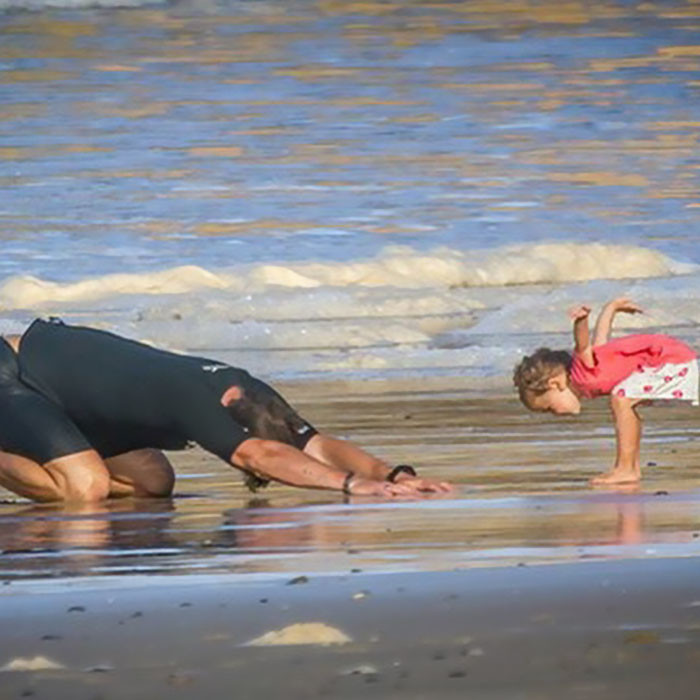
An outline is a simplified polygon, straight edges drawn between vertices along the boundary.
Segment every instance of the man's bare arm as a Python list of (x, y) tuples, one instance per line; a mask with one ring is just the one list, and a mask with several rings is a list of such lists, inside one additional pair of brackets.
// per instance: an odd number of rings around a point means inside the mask
[(230, 460), (232, 465), (276, 481), (299, 487), (342, 491), (345, 485), (353, 495), (395, 496), (415, 493), (410, 487), (356, 475), (346, 483), (348, 472), (325, 464), (305, 454), (294, 447), (275, 441), (252, 438), (242, 442), (234, 452)]
[[(311, 438), (304, 449), (305, 453), (317, 460), (336, 468), (372, 479), (383, 481), (387, 478), (391, 471), (391, 466), (382, 460), (368, 453), (361, 448), (349, 441), (319, 433)], [(449, 483), (423, 479), (401, 472), (396, 478), (397, 483), (410, 486), (418, 491), (429, 492), (448, 492), (453, 489)]]
[(306, 454), (319, 461), (346, 472), (350, 472), (377, 480), (385, 480), (391, 471), (391, 467), (384, 461), (371, 455), (349, 441), (343, 440), (319, 433), (311, 438), (303, 450)]

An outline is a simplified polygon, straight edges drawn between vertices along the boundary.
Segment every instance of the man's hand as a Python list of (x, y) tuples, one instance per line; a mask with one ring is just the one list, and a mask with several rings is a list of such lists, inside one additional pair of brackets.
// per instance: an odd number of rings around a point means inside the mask
[(440, 482), (407, 475), (401, 475), (396, 479), (396, 483), (410, 487), (417, 492), (430, 493), (447, 493), (454, 490), (453, 486), (447, 482)]
[(569, 309), (569, 316), (573, 322), (574, 322), (588, 318), (591, 312), (591, 306), (581, 304), (573, 307)]
[(350, 482), (349, 486), (350, 496), (376, 496), (388, 498), (403, 496), (416, 496), (427, 493), (447, 493), (452, 491), (453, 487), (448, 482), (440, 482), (408, 476), (399, 479), (394, 483), (386, 481), (382, 481), (355, 476)]
[(349, 495), (356, 496), (375, 496), (389, 498), (399, 496), (404, 496), (415, 495), (415, 490), (406, 485), (356, 476), (350, 480), (348, 487)]

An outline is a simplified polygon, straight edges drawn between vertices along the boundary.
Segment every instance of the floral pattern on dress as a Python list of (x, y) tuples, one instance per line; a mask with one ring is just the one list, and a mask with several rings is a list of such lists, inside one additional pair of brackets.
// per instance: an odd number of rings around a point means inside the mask
[(612, 394), (619, 397), (625, 397), (634, 399), (669, 400), (680, 400), (689, 401), (696, 407), (699, 403), (699, 374), (697, 360), (685, 363), (675, 364), (670, 363), (657, 367), (640, 367), (628, 377), (617, 384), (613, 389)]

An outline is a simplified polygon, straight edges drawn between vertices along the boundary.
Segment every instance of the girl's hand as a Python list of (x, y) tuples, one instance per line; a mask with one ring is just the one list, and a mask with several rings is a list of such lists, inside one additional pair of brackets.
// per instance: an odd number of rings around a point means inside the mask
[(453, 491), (453, 486), (447, 482), (440, 482), (407, 475), (401, 475), (395, 482), (399, 484), (411, 487), (415, 492), (434, 493), (447, 493)]
[(579, 305), (572, 307), (569, 311), (569, 315), (572, 321), (576, 322), (577, 321), (587, 318), (591, 312), (591, 307), (586, 305)]
[(632, 313), (630, 314), (639, 313), (643, 313), (642, 308), (630, 299), (625, 297), (621, 297), (611, 301), (610, 304), (617, 312)]

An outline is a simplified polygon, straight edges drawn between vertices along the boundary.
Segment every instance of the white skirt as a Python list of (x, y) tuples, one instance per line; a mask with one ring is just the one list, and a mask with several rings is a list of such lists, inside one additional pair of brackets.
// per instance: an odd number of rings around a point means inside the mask
[(670, 363), (657, 367), (649, 367), (641, 368), (615, 386), (612, 391), (612, 395), (634, 399), (667, 400), (676, 400), (689, 401), (696, 407), (699, 403), (699, 381), (698, 362), (694, 360), (689, 362), (676, 364)]

